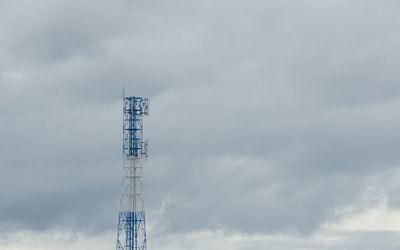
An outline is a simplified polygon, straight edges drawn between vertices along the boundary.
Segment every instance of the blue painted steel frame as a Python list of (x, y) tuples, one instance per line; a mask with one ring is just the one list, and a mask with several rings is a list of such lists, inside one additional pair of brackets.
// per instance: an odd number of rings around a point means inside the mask
[(130, 158), (134, 158), (138, 159), (147, 154), (146, 146), (147, 144), (143, 138), (143, 115), (148, 115), (148, 99), (146, 98), (133, 96), (131, 97), (124, 97), (124, 104), (123, 111), (124, 115), (123, 136), (123, 148), (124, 156), (129, 156)]
[[(117, 242), (117, 250), (122, 250), (120, 249), (129, 250), (147, 250), (147, 243), (145, 227), (145, 215), (144, 210), (140, 212), (119, 212), (119, 218), (117, 238), (119, 239), (123, 231), (125, 231), (125, 239), (123, 243), (119, 240)], [(141, 238), (139, 236), (140, 233), (144, 233), (142, 241), (137, 239)]]

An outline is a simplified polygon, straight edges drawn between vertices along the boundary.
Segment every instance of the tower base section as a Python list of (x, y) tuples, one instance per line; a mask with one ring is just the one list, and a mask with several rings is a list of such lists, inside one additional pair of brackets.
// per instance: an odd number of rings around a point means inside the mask
[(118, 229), (117, 238), (117, 245), (116, 250), (147, 250), (146, 236), (145, 221), (145, 215), (144, 211), (136, 212), (129, 211), (125, 212), (120, 212), (119, 215)]

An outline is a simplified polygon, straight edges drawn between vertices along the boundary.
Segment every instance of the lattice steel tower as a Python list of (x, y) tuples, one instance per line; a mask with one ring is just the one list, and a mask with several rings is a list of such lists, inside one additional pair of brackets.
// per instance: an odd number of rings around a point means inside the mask
[(122, 188), (123, 190), (120, 203), (121, 207), (119, 215), (116, 250), (147, 250), (145, 222), (145, 216), (142, 189), (143, 184), (141, 180), (142, 174), (142, 159), (147, 157), (147, 143), (143, 138), (143, 119), (144, 115), (148, 115), (148, 98), (132, 96), (128, 97), (123, 96), (123, 170), (124, 174), (122, 182)]

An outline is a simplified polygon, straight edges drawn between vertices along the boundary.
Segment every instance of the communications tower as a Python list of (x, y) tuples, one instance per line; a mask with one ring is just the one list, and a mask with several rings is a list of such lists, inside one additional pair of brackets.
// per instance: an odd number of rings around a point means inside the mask
[(148, 108), (149, 102), (148, 98), (132, 96), (128, 97), (123, 96), (123, 167), (122, 194), (120, 202), (121, 208), (119, 215), (116, 250), (147, 250), (145, 222), (145, 217), (142, 188), (143, 186), (141, 179), (142, 175), (142, 160), (147, 157), (147, 147), (148, 143), (143, 138), (143, 119), (144, 115), (148, 115)]

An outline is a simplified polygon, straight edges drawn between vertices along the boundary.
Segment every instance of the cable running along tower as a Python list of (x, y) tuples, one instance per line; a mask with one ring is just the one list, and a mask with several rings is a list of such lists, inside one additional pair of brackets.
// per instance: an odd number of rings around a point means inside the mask
[(145, 217), (142, 188), (143, 186), (141, 179), (142, 175), (142, 160), (147, 157), (147, 147), (148, 143), (143, 138), (143, 119), (144, 115), (148, 115), (148, 106), (149, 102), (148, 98), (132, 96), (128, 97), (123, 96), (123, 167), (122, 194), (120, 202), (121, 208), (119, 215), (116, 250), (147, 250), (145, 222)]

